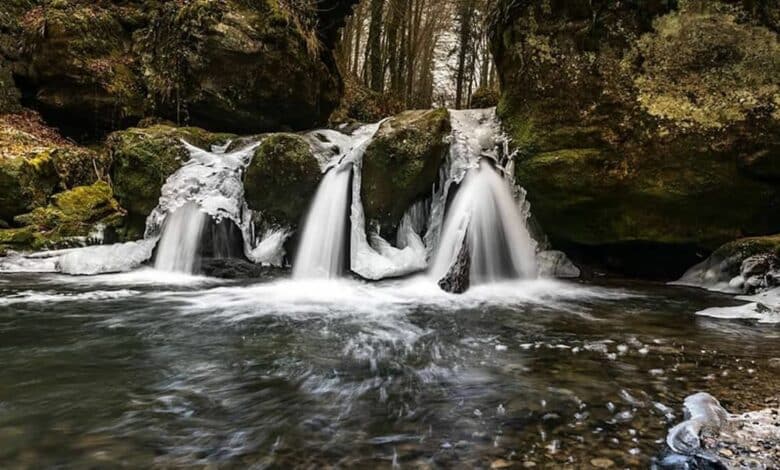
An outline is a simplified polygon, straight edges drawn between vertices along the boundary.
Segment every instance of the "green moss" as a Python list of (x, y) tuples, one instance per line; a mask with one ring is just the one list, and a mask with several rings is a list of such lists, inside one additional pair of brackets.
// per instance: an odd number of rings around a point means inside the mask
[(160, 191), (167, 178), (189, 159), (189, 154), (181, 140), (186, 141), (198, 147), (208, 149), (212, 145), (225, 142), (234, 136), (227, 134), (214, 134), (198, 128), (180, 128), (159, 124), (144, 128), (134, 128), (113, 133), (106, 142), (111, 160), (111, 177), (116, 198), (128, 212), (129, 221), (135, 232), (142, 232), (145, 219), (157, 205), (160, 195)]
[(17, 215), (40, 205), (45, 204), (49, 196), (54, 192), (58, 182), (58, 178), (52, 163), (49, 150), (31, 155), (24, 155), (8, 158), (0, 158), (0, 185), (3, 189), (0, 193), (0, 216), (9, 220)]
[(255, 152), (254, 158), (246, 173), (245, 182), (246, 199), (251, 208), (262, 212), (265, 219), (273, 224), (296, 227), (302, 219), (310, 201), (313, 197), (321, 178), (319, 164), (312, 154), (308, 144), (300, 135), (280, 133), (266, 136)]
[(451, 130), (448, 111), (443, 109), (424, 111), (408, 111), (395, 116), (383, 123), (376, 135), (367, 148), (363, 160), (362, 199), (367, 218), (379, 221), (383, 231), (393, 232), (404, 212), (413, 202), (430, 195), (448, 148), (446, 140)]
[(125, 213), (114, 199), (110, 186), (106, 182), (101, 181), (89, 186), (80, 186), (53, 196), (51, 204), (45, 207), (39, 207), (27, 214), (17, 216), (15, 220), (18, 224), (25, 226), (25, 230), (32, 231), (34, 235), (34, 240), (28, 240), (30, 248), (36, 249), (58, 246), (69, 238), (86, 236), (93, 232), (98, 225), (104, 228), (114, 228), (122, 225)]

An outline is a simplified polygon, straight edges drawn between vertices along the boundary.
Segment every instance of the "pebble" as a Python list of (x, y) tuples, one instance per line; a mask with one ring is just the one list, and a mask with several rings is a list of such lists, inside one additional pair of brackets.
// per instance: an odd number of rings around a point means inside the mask
[(526, 468), (533, 468), (537, 466), (537, 464), (533, 461), (526, 461), (523, 463), (523, 467)]
[(500, 469), (509, 468), (511, 465), (511, 463), (503, 459), (497, 459), (491, 463), (491, 469)]
[(768, 362), (769, 367), (772, 368), (776, 369), (780, 369), (780, 358), (770, 358)]
[(597, 468), (610, 468), (614, 466), (614, 462), (610, 459), (606, 458), (595, 458), (590, 460), (590, 464), (594, 467)]
[(735, 455), (734, 454), (731, 450), (727, 448), (724, 448), (719, 450), (719, 454), (727, 458), (731, 458)]

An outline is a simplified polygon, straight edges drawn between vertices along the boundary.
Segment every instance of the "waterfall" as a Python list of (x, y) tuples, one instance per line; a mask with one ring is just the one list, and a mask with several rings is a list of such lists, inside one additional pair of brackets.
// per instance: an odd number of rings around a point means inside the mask
[(346, 253), (347, 215), (349, 203), (351, 164), (347, 163), (339, 167), (331, 168), (325, 175), (318, 189), (306, 219), (302, 236), (295, 262), (293, 272), (294, 278), (333, 278), (341, 276), (346, 270)]
[(158, 246), (157, 256), (155, 262), (155, 268), (159, 270), (192, 274), (196, 268), (201, 242), (209, 217), (206, 213), (202, 212), (196, 204), (188, 202), (177, 210), (166, 219)]
[(527, 278), (536, 276), (535, 244), (525, 224), (525, 218), (512, 193), (512, 188), (506, 179), (501, 176), (491, 164), (484, 160), (468, 172), (448, 211), (437, 253), (431, 268), (431, 275), (438, 280), (445, 276), (455, 261), (465, 242), (470, 254), (470, 277), (472, 283), (488, 283), (510, 278)]

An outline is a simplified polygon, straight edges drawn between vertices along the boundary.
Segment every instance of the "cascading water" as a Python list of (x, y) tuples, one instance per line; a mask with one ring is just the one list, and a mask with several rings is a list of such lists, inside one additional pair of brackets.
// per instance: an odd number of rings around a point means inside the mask
[(193, 274), (195, 270), (203, 234), (209, 219), (208, 215), (200, 210), (196, 204), (188, 202), (168, 217), (165, 222), (159, 243), (155, 263), (155, 268), (164, 271), (179, 272)]
[(305, 222), (304, 229), (294, 266), (293, 275), (297, 279), (310, 278), (334, 278), (343, 275), (346, 269), (347, 212), (349, 205), (349, 188), (352, 165), (348, 163), (341, 166), (331, 168), (325, 175), (319, 187)]
[(455, 262), (465, 242), (470, 256), (470, 280), (475, 283), (495, 282), (503, 279), (536, 277), (537, 271), (535, 255), (536, 246), (525, 224), (525, 218), (513, 195), (509, 184), (489, 162), (482, 160), (477, 167), (468, 172), (448, 211), (437, 253), (431, 268), (431, 275), (438, 280), (445, 276)]

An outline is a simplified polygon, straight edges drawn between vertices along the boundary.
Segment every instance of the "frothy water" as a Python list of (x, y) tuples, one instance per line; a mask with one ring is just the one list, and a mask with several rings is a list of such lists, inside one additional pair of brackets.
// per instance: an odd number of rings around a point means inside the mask
[(326, 173), (316, 194), (305, 223), (302, 237), (294, 265), (293, 276), (298, 279), (315, 278), (327, 279), (341, 276), (346, 272), (348, 220), (347, 215), (349, 204), (351, 165), (346, 165), (333, 168)]
[(509, 184), (488, 162), (484, 161), (467, 174), (449, 209), (438, 251), (431, 270), (432, 274), (437, 280), (445, 276), (457, 257), (463, 243), (467, 244), (471, 259), (470, 274), (472, 282), (479, 283), (495, 282), (503, 279), (536, 277), (537, 271), (535, 255), (536, 246), (526, 226), (524, 217), (511, 192)]
[(155, 261), (155, 268), (159, 270), (187, 273), (191, 274), (195, 272), (204, 231), (209, 218), (207, 214), (200, 210), (195, 203), (186, 203), (167, 218), (161, 236)]

